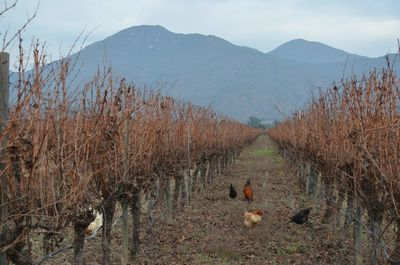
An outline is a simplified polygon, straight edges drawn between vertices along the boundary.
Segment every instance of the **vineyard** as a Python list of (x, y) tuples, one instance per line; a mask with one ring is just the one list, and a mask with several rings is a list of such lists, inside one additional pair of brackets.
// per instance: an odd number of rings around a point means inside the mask
[[(217, 194), (210, 197), (210, 184), (216, 185), (218, 191), (225, 190), (229, 180), (214, 181), (216, 177), (224, 175), (244, 147), (253, 143), (260, 134), (258, 129), (251, 128), (214, 112), (209, 108), (201, 107), (148, 90), (141, 90), (119, 78), (108, 67), (100, 68), (91, 81), (82, 85), (80, 92), (71, 96), (71, 88), (67, 85), (74, 62), (64, 59), (49, 68), (37, 43), (33, 50), (34, 69), (29, 72), (25, 71), (22, 52), (17, 84), (11, 87), (17, 97), (10, 106), (3, 107), (0, 135), (1, 147), (1, 251), (8, 260), (16, 264), (52, 264), (53, 259), (68, 252), (72, 264), (84, 264), (93, 255), (101, 256), (101, 264), (114, 264), (116, 255), (120, 264), (128, 264), (135, 259), (141, 260), (149, 258), (139, 252), (142, 245), (155, 256), (163, 248), (154, 249), (153, 233), (158, 238), (163, 238), (159, 231), (154, 232), (155, 226), (161, 223), (172, 227), (181, 221), (192, 227), (181, 215), (188, 206), (195, 204), (200, 208), (210, 200), (218, 207), (218, 211), (205, 212), (205, 216), (221, 220), (216, 213), (227, 207), (226, 218), (230, 215), (240, 216), (247, 207), (227, 206), (225, 199)], [(375, 71), (359, 80), (355, 79), (321, 92), (308, 105), (268, 131), (269, 137), (277, 143), (286, 162), (277, 177), (267, 177), (262, 175), (282, 165), (276, 157), (258, 162), (259, 167), (252, 177), (263, 187), (255, 205), (271, 213), (262, 228), (264, 233), (274, 235), (267, 243), (260, 233), (247, 237), (240, 223), (214, 223), (258, 250), (258, 254), (227, 243), (215, 249), (238, 248), (246, 259), (256, 259), (261, 264), (270, 258), (289, 261), (294, 247), (301, 253), (315, 243), (311, 242), (299, 246), (286, 238), (280, 239), (288, 228), (286, 223), (291, 210), (309, 203), (294, 203), (292, 183), (297, 182), (313, 201), (315, 209), (323, 211), (322, 223), (327, 225), (334, 237), (335, 249), (351, 249), (354, 264), (398, 264), (400, 257), (399, 181), (397, 175), (400, 150), (399, 111), (399, 79), (390, 67), (380, 72)], [(260, 155), (272, 156), (270, 143), (266, 149), (257, 149), (246, 163), (251, 164)], [(330, 260), (322, 250), (309, 255), (310, 263)], [(234, 167), (239, 176), (249, 174), (255, 169), (245, 164)], [(305, 232), (315, 235), (317, 227), (300, 229), (299, 241)], [(93, 249), (92, 240), (101, 234), (101, 243), (98, 249)], [(281, 175), (294, 169), (297, 181)], [(202, 231), (195, 229), (186, 232), (182, 240)], [(100, 213), (101, 217), (97, 228), (88, 232), (88, 226), (97, 222)], [(281, 195), (291, 199), (279, 207)], [(7, 64), (7, 55), (2, 53), (2, 67)], [(277, 243), (281, 244), (278, 257), (274, 257)], [(114, 244), (116, 234), (121, 234), (121, 242)], [(266, 246), (271, 252), (259, 256)], [(239, 254), (229, 254), (231, 258), (240, 260)], [(169, 232), (172, 239), (179, 229), (175, 229)], [(193, 258), (190, 253), (180, 258), (189, 260)], [(204, 224), (209, 219), (197, 219)], [(348, 238), (350, 233), (353, 237), (350, 245)], [(274, 211), (285, 215), (273, 216)], [(187, 215), (194, 210), (185, 210)], [(260, 163), (267, 163), (266, 169)]]
[[(18, 82), (15, 88), (17, 98), (1, 121), (0, 141), (1, 145), (1, 242), (0, 249), (14, 264), (39, 264), (69, 248), (73, 248), (73, 264), (83, 264), (88, 225), (94, 221), (98, 212), (102, 212), (102, 264), (110, 264), (113, 223), (117, 202), (122, 206), (121, 222), (124, 236), (120, 255), (122, 264), (127, 264), (129, 257), (134, 257), (140, 248), (139, 231), (143, 225), (151, 235), (157, 207), (161, 210), (160, 218), (163, 223), (170, 223), (181, 206), (190, 204), (195, 186), (204, 189), (228, 165), (238, 156), (242, 147), (252, 142), (260, 132), (217, 114), (208, 108), (200, 107), (153, 92), (140, 90), (120, 79), (114, 77), (110, 68), (99, 69), (98, 74), (81, 88), (81, 92), (72, 97), (67, 86), (73, 62), (62, 60), (49, 70), (45, 63), (46, 58), (37, 43), (33, 50), (34, 69), (28, 74), (24, 69), (22, 54)], [(33, 260), (31, 245), (32, 238), (42, 238), (42, 257), (38, 260)], [(140, 212), (143, 201), (147, 201), (147, 213), (145, 225), (141, 223)], [(73, 242), (64, 242), (63, 237), (68, 229), (74, 229)], [(2, 65), (8, 60), (3, 52)]]
[[(80, 52), (74, 53), (78, 40), (73, 43), (67, 55), (55, 62), (47, 58), (46, 45), (35, 40), (28, 50), (24, 50), (22, 34), (38, 13), (39, 5), (14, 32), (2, 32), (2, 48), (0, 52), (0, 265), (93, 264), (267, 264), (276, 265), (381, 264), (400, 265), (400, 80), (394, 66), (400, 54), (386, 57), (387, 67), (345, 80), (345, 70), (340, 84), (321, 90), (305, 106), (279, 122), (251, 117), (249, 126), (208, 108), (169, 96), (167, 91), (139, 87), (114, 73), (112, 67), (100, 66), (90, 80), (82, 81), (78, 77), (81, 70)], [(261, 101), (273, 96), (255, 86), (259, 84), (275, 88), (283, 85), (287, 91), (279, 91), (284, 97), (295, 91), (291, 84), (313, 82), (309, 71), (319, 67), (314, 81), (324, 76), (327, 69), (340, 64), (345, 52), (314, 42), (295, 40), (272, 51), (274, 55), (234, 45), (212, 35), (203, 38), (200, 34), (175, 34), (159, 26), (137, 27), (135, 31), (123, 30), (104, 40), (115, 40), (118, 55), (125, 56), (123, 45), (136, 52), (141, 46), (146, 54), (143, 73), (151, 70), (157, 60), (174, 70), (205, 75), (207, 82), (190, 82), (213, 87), (200, 92), (212, 96), (236, 93), (222, 104), (240, 106), (239, 114), (247, 115), (248, 100), (257, 105), (254, 100), (260, 94)], [(290, 47), (297, 47), (299, 41), (319, 56), (305, 60), (303, 69)], [(18, 0), (6, 1), (0, 9), (0, 19), (16, 7)], [(17, 61), (12, 69), (8, 51), (18, 47)], [(277, 76), (276, 82), (260, 82), (255, 79), (258, 75)], [(220, 58), (228, 58), (226, 64), (215, 64)], [(86, 49), (87, 59), (97, 53)], [(153, 51), (166, 57), (153, 59)], [(331, 61), (329, 50), (340, 59)], [(359, 56), (365, 61), (379, 59)], [(263, 131), (266, 127), (272, 121), (275, 126)], [(177, 57), (183, 65), (173, 63)], [(193, 70), (184, 68), (195, 63)], [(97, 41), (91, 48), (101, 47)], [(230, 85), (233, 80), (240, 89)], [(162, 10), (160, 3), (153, 5)]]
[[(399, 163), (400, 155), (400, 111), (400, 81), (389, 65), (387, 69), (373, 72), (358, 80), (354, 78), (340, 86), (334, 86), (327, 91), (321, 91), (319, 97), (313, 98), (307, 106), (293, 114), (293, 116), (269, 131), (269, 135), (279, 144), (284, 156), (295, 169), (299, 181), (304, 190), (318, 200), (323, 199), (326, 205), (323, 222), (330, 225), (338, 244), (342, 245), (353, 224), (353, 245), (349, 246), (354, 252), (354, 264), (400, 264), (400, 217), (399, 213), (400, 193)], [(362, 235), (364, 230), (367, 236)]]

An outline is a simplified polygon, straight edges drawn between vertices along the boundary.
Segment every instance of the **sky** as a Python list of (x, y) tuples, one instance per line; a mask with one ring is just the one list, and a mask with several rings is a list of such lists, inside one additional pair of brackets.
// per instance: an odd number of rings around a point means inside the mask
[[(252, 47), (264, 52), (270, 51), (287, 41), (299, 38), (321, 42), (349, 52), (372, 57), (376, 57), (398, 50), (397, 41), (400, 36), (400, 0), (355, 0), (351, 1), (339, 0), (334, 1), (320, 0), (281, 0), (277, 1), (261, 0), (115, 0), (26, 0), (18, 0), (17, 7), (0, 16), (0, 38), (3, 39), (4, 32), (8, 31), (10, 35), (20, 27), (38, 6), (37, 15), (23, 32), (23, 41), (26, 46), (34, 39), (38, 39), (47, 46), (47, 53), (51, 54), (51, 59), (57, 59), (62, 55), (66, 55), (72, 45), (82, 32), (87, 38), (78, 40), (77, 48), (105, 38), (125, 28), (137, 25), (161, 25), (171, 31), (179, 33), (197, 33), (221, 37), (237, 45)], [(17, 43), (7, 48), (11, 55), (11, 62), (17, 59)], [(4, 2), (0, 0), (0, 7), (4, 7)], [(4, 0), (9, 3), (16, 0)]]

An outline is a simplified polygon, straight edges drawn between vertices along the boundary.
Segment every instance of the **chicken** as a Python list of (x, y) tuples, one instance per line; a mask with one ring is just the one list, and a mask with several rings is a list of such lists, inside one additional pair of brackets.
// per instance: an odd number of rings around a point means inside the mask
[(253, 211), (249, 211), (251, 212), (246, 211), (244, 214), (244, 224), (245, 226), (250, 228), (254, 227), (262, 220), (263, 212), (262, 210), (257, 210)]
[(95, 220), (89, 224), (87, 228), (85, 230), (85, 236), (88, 237), (94, 237), (99, 229), (102, 227), (103, 221), (103, 215), (101, 212), (94, 210), (95, 218)]
[(310, 208), (303, 209), (292, 217), (291, 216), (291, 221), (290, 219), (289, 223), (293, 222), (297, 224), (303, 224), (307, 222), (308, 220), (309, 215), (312, 208), (313, 207), (308, 207)]
[(250, 179), (248, 179), (244, 187), (243, 191), (245, 199), (250, 203), (252, 200), (253, 202), (253, 190), (251, 186)]
[(237, 193), (232, 184), (230, 184), (230, 186), (229, 197), (233, 199), (237, 197)]

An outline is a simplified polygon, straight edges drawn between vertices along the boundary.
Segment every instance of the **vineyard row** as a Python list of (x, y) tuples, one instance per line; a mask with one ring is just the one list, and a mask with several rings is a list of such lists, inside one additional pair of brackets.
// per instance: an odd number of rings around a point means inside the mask
[[(354, 264), (363, 264), (361, 234), (363, 218), (367, 217), (367, 225), (371, 242), (370, 264), (383, 264), (384, 260), (398, 265), (400, 261), (400, 145), (400, 93), (399, 89), (400, 81), (390, 67), (379, 72), (374, 71), (358, 80), (354, 78), (350, 81), (321, 92), (319, 96), (312, 99), (308, 105), (294, 114), (279, 125), (269, 131), (269, 135), (278, 143), (285, 156), (294, 166), (301, 184), (307, 192), (320, 196), (322, 192), (326, 202), (324, 222), (333, 225), (338, 241), (342, 242), (351, 222), (354, 221)], [(395, 234), (389, 233), (388, 227), (397, 226)], [(340, 217), (346, 215), (342, 225)], [(388, 251), (388, 245), (392, 245), (392, 250)], [(395, 236), (395, 243), (391, 242)]]
[[(85, 239), (88, 225), (95, 220), (96, 212), (102, 212), (102, 264), (110, 264), (113, 221), (117, 201), (122, 204), (122, 225), (123, 235), (121, 255), (121, 264), (127, 264), (130, 254), (133, 258), (139, 250), (141, 222), (140, 213), (141, 203), (145, 196), (149, 200), (147, 208), (147, 232), (151, 234), (157, 204), (161, 210), (161, 222), (170, 223), (176, 212), (191, 201), (193, 191), (204, 189), (239, 153), (243, 146), (252, 142), (258, 135), (259, 131), (217, 114), (210, 109), (197, 106), (149, 91), (141, 91), (121, 79), (116, 79), (108, 68), (100, 69), (95, 77), (81, 88), (81, 92), (72, 97), (68, 85), (73, 62), (62, 60), (56, 65), (47, 65), (38, 45), (33, 50), (34, 69), (27, 75), (21, 62), (19, 69), (19, 80), (15, 88), (16, 99), (0, 123), (1, 228), (0, 253), (15, 264), (39, 264), (61, 250), (56, 247), (67, 229), (73, 229), (74, 264), (83, 264)], [(31, 240), (38, 237), (38, 230), (43, 234), (43, 258), (34, 262), (30, 245)], [(131, 209), (132, 225), (128, 226), (128, 209)]]

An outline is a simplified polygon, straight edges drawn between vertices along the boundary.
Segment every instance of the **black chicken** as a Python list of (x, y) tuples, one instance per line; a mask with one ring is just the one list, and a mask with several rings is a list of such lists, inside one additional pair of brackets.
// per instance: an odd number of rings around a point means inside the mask
[(291, 216), (291, 221), (290, 219), (289, 223), (293, 222), (297, 224), (303, 224), (307, 222), (308, 220), (309, 215), (312, 208), (313, 207), (308, 207), (310, 208), (303, 209), (292, 217)]
[(230, 184), (230, 186), (229, 197), (233, 199), (237, 197), (237, 193), (232, 184)]

